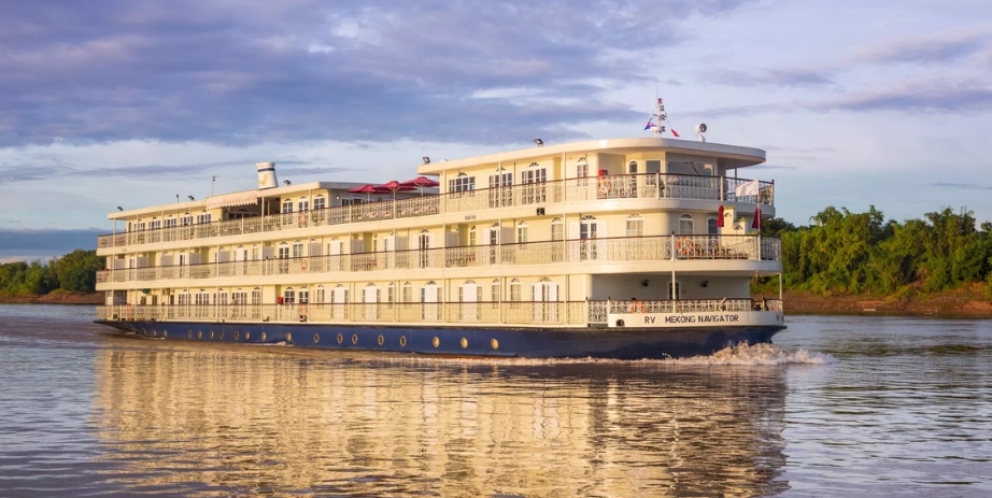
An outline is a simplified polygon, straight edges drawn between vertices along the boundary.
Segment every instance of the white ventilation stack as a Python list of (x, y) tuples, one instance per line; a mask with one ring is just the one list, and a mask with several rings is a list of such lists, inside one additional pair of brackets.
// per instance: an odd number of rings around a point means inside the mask
[(273, 188), (278, 186), (278, 182), (275, 169), (275, 163), (271, 162), (261, 162), (256, 164), (258, 176), (258, 189), (264, 189)]

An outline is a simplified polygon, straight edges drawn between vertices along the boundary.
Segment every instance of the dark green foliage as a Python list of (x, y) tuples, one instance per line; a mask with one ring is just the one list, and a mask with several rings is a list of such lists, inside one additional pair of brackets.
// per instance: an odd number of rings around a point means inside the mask
[(95, 288), (95, 272), (103, 267), (104, 258), (96, 256), (95, 251), (76, 250), (62, 258), (50, 261), (44, 264), (38, 261), (29, 263), (19, 262), (0, 264), (0, 294), (19, 296), (41, 295), (57, 290), (93, 292)]
[(904, 222), (885, 221), (882, 213), (872, 205), (866, 213), (852, 213), (846, 209), (827, 208), (810, 219), (810, 226), (795, 227), (781, 220), (769, 220), (763, 231), (770, 235), (777, 234), (781, 238), (785, 285), (790, 288), (828, 294), (835, 292), (889, 294), (911, 287), (930, 292), (954, 289), (968, 283), (984, 282), (992, 283), (990, 272), (992, 265), (992, 224), (985, 222), (977, 229), (973, 213), (963, 210), (957, 214), (948, 207), (941, 212), (927, 213), (923, 219), (911, 219)]

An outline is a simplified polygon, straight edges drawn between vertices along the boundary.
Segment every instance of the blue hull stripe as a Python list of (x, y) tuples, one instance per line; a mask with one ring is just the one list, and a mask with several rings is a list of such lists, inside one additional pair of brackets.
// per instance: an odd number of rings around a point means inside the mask
[(135, 333), (141, 337), (202, 342), (248, 343), (252, 344), (285, 343), (300, 347), (329, 349), (397, 352), (443, 355), (544, 358), (580, 358), (651, 359), (709, 355), (730, 345), (768, 343), (785, 326), (766, 326), (623, 329), (590, 328), (546, 329), (439, 327), (363, 327), (325, 325), (257, 324), (157, 322), (122, 322), (97, 320), (100, 324)]

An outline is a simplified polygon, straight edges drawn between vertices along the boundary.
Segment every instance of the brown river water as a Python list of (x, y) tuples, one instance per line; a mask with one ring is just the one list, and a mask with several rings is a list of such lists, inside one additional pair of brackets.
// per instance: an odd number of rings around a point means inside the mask
[(302, 351), (290, 347), (171, 342), (118, 336), (92, 322), (91, 306), (0, 305), (0, 496), (380, 496), (503, 497), (992, 496), (992, 321), (869, 317), (793, 316), (774, 346), (741, 347), (709, 358), (657, 361), (455, 359)]

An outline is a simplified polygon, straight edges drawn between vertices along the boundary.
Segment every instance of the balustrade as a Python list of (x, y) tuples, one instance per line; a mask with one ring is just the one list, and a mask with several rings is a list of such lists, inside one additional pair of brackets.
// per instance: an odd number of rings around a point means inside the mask
[(482, 211), (491, 209), (576, 201), (647, 198), (720, 200), (774, 205), (774, 183), (759, 182), (759, 195), (737, 198), (734, 191), (736, 186), (752, 180), (722, 178), (710, 176), (678, 175), (655, 173), (577, 178), (549, 182), (525, 184), (435, 195), (428, 195), (397, 200), (391, 199), (354, 205), (333, 207), (321, 210), (274, 214), (260, 217), (218, 221), (212, 223), (134, 231), (113, 235), (98, 236), (97, 248), (104, 248), (231, 236), (255, 233), (425, 216), (438, 214)]

